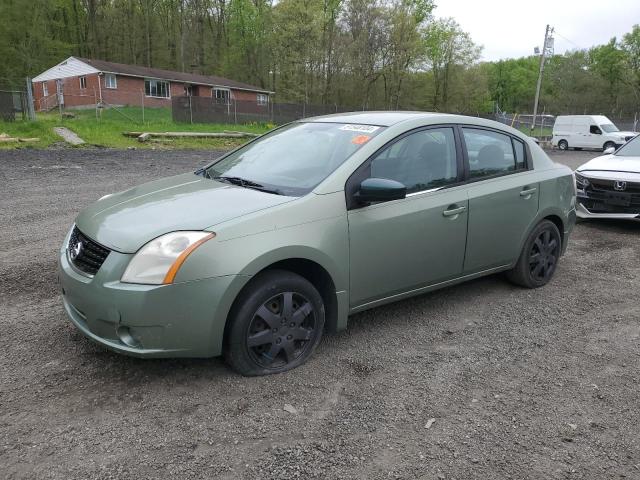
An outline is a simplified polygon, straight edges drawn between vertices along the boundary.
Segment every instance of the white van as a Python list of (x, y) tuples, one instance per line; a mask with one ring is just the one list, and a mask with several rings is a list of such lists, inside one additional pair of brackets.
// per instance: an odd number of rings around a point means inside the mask
[(558, 116), (554, 122), (552, 144), (562, 150), (566, 150), (569, 148), (588, 148), (605, 150), (611, 147), (618, 148), (639, 133), (632, 132), (621, 132), (606, 116), (590, 115), (572, 115), (568, 116)]

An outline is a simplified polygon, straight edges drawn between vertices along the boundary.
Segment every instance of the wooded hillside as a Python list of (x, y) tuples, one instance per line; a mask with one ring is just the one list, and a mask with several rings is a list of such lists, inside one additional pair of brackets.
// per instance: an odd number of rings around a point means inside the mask
[[(221, 75), (277, 91), (277, 100), (338, 105), (355, 108), (410, 109), (472, 113), (492, 112), (496, 102), (503, 111), (531, 112), (539, 62), (535, 56), (494, 62), (478, 62), (482, 49), (453, 19), (433, 17), (434, 0), (138, 0), (2, 0), (0, 8), (0, 86), (23, 87), (25, 76), (34, 76), (71, 55), (192, 72)], [(550, 113), (607, 113), (630, 114), (640, 110), (640, 27), (636, 25), (631, 32), (604, 45), (551, 57), (545, 72), (540, 110)]]

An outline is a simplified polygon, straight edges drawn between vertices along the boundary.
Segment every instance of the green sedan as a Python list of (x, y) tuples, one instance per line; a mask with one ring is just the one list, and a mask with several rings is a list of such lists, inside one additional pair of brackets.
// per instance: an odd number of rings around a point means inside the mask
[(511, 281), (526, 288), (542, 287), (551, 280), (575, 222), (575, 183), (570, 169), (552, 162), (532, 139), (511, 128), (492, 121), (455, 115), (408, 112), (360, 112), (306, 119), (280, 127), (231, 152), (198, 171), (158, 180), (100, 199), (78, 215), (59, 252), (59, 275), (66, 314), (79, 330), (89, 338), (114, 351), (142, 357), (206, 357), (224, 355), (229, 365), (245, 376), (278, 373), (299, 366), (311, 356), (325, 330), (335, 332), (346, 328), (350, 314), (503, 270)]

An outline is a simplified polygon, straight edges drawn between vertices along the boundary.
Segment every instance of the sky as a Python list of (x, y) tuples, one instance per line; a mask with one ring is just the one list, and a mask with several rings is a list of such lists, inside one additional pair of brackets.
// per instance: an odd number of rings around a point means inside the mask
[(437, 6), (433, 14), (438, 17), (453, 17), (465, 31), (469, 33), (475, 43), (484, 46), (482, 59), (487, 61), (532, 55), (536, 46), (542, 47), (546, 24), (555, 27), (555, 54), (561, 54), (567, 51), (606, 43), (615, 35), (619, 40), (624, 33), (629, 32), (634, 24), (640, 24), (640, 0), (537, 0), (533, 1), (513, 0), (434, 0)]

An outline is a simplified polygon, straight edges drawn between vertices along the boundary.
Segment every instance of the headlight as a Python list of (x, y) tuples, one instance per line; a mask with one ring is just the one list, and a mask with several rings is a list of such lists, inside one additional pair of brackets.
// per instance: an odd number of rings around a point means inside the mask
[(149, 242), (138, 251), (128, 265), (121, 279), (124, 283), (151, 284), (168, 284), (172, 283), (178, 270), (190, 253), (203, 243), (214, 237), (215, 233), (198, 231), (179, 231), (163, 235)]
[(576, 185), (578, 189), (584, 189), (589, 185), (589, 181), (588, 179), (577, 172), (575, 172), (575, 175)]

